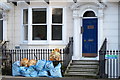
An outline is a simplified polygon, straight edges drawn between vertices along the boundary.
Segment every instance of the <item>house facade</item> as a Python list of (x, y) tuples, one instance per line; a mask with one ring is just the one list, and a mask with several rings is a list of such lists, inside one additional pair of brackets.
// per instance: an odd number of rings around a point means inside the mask
[(120, 41), (119, 43), (120, 36), (119, 31), (120, 33), (119, 22), (119, 9), (120, 5), (119, 0), (115, 0), (114, 2), (110, 0), (103, 0), (100, 2), (97, 0), (88, 1), (80, 0), (74, 1), (76, 0), (63, 1), (59, 1), (49, 0), (49, 2), (36, 0), (31, 0), (30, 3), (26, 2), (23, 0), (17, 0), (19, 1), (13, 0), (9, 0), (6, 2), (0, 2), (0, 37), (1, 41), (9, 41), (7, 45), (7, 48), (12, 49), (35, 49), (44, 48), (42, 49), (51, 48), (65, 48), (69, 40), (69, 37), (73, 37), (73, 54), (72, 59), (75, 60), (98, 60), (99, 58), (99, 51), (102, 45), (105, 38), (107, 38), (107, 50), (119, 50), (120, 46)]

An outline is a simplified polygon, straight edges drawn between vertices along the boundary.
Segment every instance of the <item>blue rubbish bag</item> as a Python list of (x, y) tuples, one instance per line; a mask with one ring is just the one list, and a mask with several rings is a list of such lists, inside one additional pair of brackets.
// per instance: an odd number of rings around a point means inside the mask
[(54, 68), (53, 62), (51, 61), (46, 61), (46, 63), (44, 68), (47, 72), (48, 71)]
[(29, 77), (37, 77), (38, 75), (37, 76), (38, 72), (33, 68), (36, 66), (32, 66), (28, 67), (20, 67), (20, 71), (22, 75), (22, 76)]
[(30, 77), (38, 77), (38, 72), (34, 70), (34, 71), (30, 73)]
[(20, 70), (19, 66), (20, 68), (20, 61), (17, 61), (13, 63), (12, 66), (12, 75), (15, 76), (20, 76), (21, 75)]
[(30, 74), (31, 77), (37, 77), (38, 76), (38, 72), (35, 70), (35, 66), (33, 65), (34, 66), (30, 66), (27, 70)]
[(35, 67), (36, 70), (39, 71), (43, 70), (44, 66), (45, 66), (46, 60), (38, 60)]
[(21, 66), (20, 69), (21, 75), (25, 77), (30, 77), (30, 73), (31, 72), (27, 71), (28, 67), (25, 67)]
[(56, 67), (50, 70), (50, 73), (51, 77), (62, 77), (61, 70), (61, 64), (59, 63)]
[(39, 71), (38, 74), (39, 77), (48, 77), (49, 76), (47, 71), (43, 70), (41, 71)]

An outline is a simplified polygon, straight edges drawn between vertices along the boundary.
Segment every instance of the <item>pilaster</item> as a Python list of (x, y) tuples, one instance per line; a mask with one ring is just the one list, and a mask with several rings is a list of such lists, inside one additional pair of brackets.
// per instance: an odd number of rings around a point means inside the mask
[(80, 58), (80, 48), (79, 50), (80, 46), (80, 31), (81, 27), (80, 29), (80, 23), (79, 10), (78, 9), (74, 9), (73, 12), (74, 28), (73, 29), (73, 41), (74, 39), (73, 44), (73, 60), (79, 60)]

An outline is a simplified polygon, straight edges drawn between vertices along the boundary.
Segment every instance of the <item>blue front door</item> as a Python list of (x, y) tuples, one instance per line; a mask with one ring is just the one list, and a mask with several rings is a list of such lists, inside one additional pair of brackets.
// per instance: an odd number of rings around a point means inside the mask
[(83, 29), (82, 44), (82, 56), (85, 57), (96, 57), (97, 56), (98, 44), (98, 26), (97, 22), (98, 24), (98, 19), (96, 18), (90, 18), (86, 19), (83, 19), (83, 25), (82, 29)]

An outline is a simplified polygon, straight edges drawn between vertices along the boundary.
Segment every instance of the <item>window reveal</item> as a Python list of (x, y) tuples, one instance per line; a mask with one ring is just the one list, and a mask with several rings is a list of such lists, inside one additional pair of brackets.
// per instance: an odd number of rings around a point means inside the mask
[(23, 22), (24, 34), (24, 40), (28, 40), (28, 9), (24, 9), (23, 12)]

